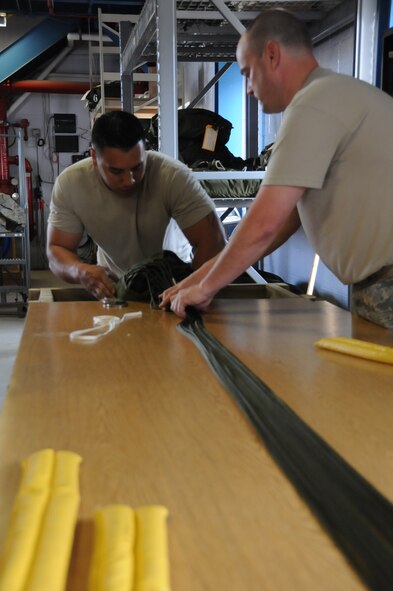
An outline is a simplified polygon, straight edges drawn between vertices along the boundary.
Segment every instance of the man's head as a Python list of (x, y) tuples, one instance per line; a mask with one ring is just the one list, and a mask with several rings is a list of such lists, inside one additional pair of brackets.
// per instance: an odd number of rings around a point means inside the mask
[(304, 23), (287, 11), (279, 9), (273, 9), (261, 13), (253, 22), (249, 29), (242, 36), (237, 47), (237, 59), (242, 73), (247, 77), (248, 83), (247, 92), (262, 102), (264, 111), (268, 113), (277, 113), (282, 111), (286, 108), (296, 92), (300, 89), (309, 73), (318, 65), (312, 53), (312, 41)]
[(112, 111), (102, 115), (95, 121), (92, 132), (92, 144), (91, 153), (94, 164), (97, 168), (104, 182), (110, 189), (119, 194), (125, 196), (131, 195), (142, 180), (145, 172), (146, 160), (146, 155), (144, 143), (144, 132), (140, 121), (133, 115), (124, 111)]

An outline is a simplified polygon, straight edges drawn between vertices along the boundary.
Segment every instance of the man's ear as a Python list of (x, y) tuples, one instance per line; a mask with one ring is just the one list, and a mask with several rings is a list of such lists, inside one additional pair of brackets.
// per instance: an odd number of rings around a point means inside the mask
[(90, 148), (90, 153), (93, 163), (94, 166), (98, 165), (97, 164), (97, 155), (95, 150), (91, 145)]
[(264, 52), (267, 62), (275, 70), (280, 63), (281, 54), (280, 47), (279, 43), (274, 40), (270, 40), (266, 43)]

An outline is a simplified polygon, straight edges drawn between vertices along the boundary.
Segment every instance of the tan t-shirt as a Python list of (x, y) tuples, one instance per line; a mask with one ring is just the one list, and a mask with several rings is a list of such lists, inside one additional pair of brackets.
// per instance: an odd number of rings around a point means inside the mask
[(307, 80), (304, 86), (296, 95), (286, 110), (267, 169), (263, 184), (305, 187), (306, 191), (298, 206), (302, 224), (312, 246), (329, 268), (345, 283), (356, 283), (386, 265), (393, 263), (393, 99), (385, 93), (367, 83), (317, 67)]
[(213, 203), (186, 166), (160, 153), (147, 151), (147, 159), (146, 172), (142, 182), (131, 197), (121, 197), (106, 187), (90, 158), (81, 161), (69, 167), (60, 174), (55, 183), (50, 208), (49, 223), (65, 232), (89, 234), (99, 247), (98, 254), (99, 263), (108, 267), (119, 276), (140, 261), (161, 251), (166, 229), (171, 218), (175, 219), (181, 229), (185, 229), (193, 225), (215, 210)]

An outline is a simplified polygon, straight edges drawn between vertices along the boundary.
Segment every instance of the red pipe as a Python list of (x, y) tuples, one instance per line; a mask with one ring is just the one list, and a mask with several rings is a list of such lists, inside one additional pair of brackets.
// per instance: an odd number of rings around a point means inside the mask
[(90, 89), (90, 83), (76, 82), (50, 81), (46, 80), (24, 80), (22, 81), (17, 81), (13, 82), (9, 81), (6, 84), (8, 90), (12, 92), (28, 92), (49, 93), (72, 94), (83, 94)]
[(0, 192), (3, 192), (9, 194), (10, 189), (9, 178), (9, 169), (7, 155), (8, 150), (7, 137), (6, 114), (6, 100), (0, 95)]

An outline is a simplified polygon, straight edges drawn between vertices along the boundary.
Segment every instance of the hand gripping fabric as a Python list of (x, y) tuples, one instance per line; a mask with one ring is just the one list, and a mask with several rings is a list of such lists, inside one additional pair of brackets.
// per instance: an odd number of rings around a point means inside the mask
[(228, 390), (255, 428), (268, 450), (304, 499), (359, 575), (370, 588), (376, 591), (393, 591), (393, 505), (359, 474), (305, 423), (263, 382), (258, 378), (212, 335), (205, 329), (201, 316), (192, 308), (188, 308), (186, 318), (178, 325), (178, 329), (195, 343), (220, 381)]
[(159, 295), (166, 289), (172, 286), (174, 282), (179, 282), (193, 272), (191, 265), (182, 261), (176, 254), (170, 251), (164, 251), (135, 265), (121, 277), (116, 285), (116, 293), (117, 297), (124, 300), (143, 301), (150, 301), (152, 308), (157, 308), (160, 302)]

